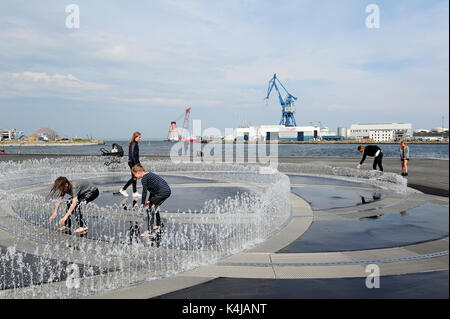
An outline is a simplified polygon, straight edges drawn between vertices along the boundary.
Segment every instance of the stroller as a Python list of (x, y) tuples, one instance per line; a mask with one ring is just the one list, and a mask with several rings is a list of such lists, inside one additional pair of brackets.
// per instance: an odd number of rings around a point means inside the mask
[(123, 157), (124, 153), (123, 148), (119, 145), (114, 143), (113, 145), (112, 143), (112, 149), (113, 150), (109, 151), (104, 148), (99, 149), (102, 153), (101, 157), (102, 156), (108, 157), (107, 158), (104, 164), (106, 166), (111, 166), (111, 168), (117, 168), (120, 163), (120, 158)]

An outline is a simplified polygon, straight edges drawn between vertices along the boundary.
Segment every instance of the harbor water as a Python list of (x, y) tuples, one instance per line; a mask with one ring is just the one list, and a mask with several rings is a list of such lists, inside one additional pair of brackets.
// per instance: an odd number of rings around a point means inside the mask
[[(359, 157), (360, 153), (357, 150), (357, 144), (278, 144), (278, 156), (298, 156), (307, 157), (311, 156), (330, 157)], [(85, 155), (102, 155), (100, 148), (111, 150), (113, 143), (121, 145), (125, 153), (128, 154), (128, 141), (117, 141), (107, 140), (105, 145), (71, 146), (23, 146), (19, 148), (18, 146), (2, 146), (7, 154), (15, 154), (19, 151), (22, 154), (62, 154)], [(418, 158), (449, 159), (449, 148), (448, 144), (410, 144), (410, 158)], [(140, 141), (139, 146), (141, 155), (152, 155), (157, 154), (163, 156), (168, 156), (175, 143), (164, 141)], [(399, 157), (399, 144), (380, 144), (385, 157), (390, 158), (395, 158)], [(243, 150), (246, 154), (247, 147), (246, 145)], [(267, 145), (267, 152), (269, 152), (269, 145)], [(201, 147), (206, 146), (203, 143)]]

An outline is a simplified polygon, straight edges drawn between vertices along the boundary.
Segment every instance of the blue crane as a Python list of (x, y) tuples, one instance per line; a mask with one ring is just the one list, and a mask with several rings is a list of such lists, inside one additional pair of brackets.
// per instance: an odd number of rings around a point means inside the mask
[[(268, 92), (265, 99), (268, 100), (270, 96), (271, 92), (274, 86), (278, 94), (282, 109), (282, 117), (280, 121), (279, 125), (290, 126), (296, 126), (296, 122), (294, 117), (295, 109), (294, 102), (298, 98), (290, 94), (279, 80), (275, 73), (273, 77), (269, 82)], [(279, 89), (277, 85), (277, 80), (279, 85), (283, 88), (287, 95), (284, 100)]]

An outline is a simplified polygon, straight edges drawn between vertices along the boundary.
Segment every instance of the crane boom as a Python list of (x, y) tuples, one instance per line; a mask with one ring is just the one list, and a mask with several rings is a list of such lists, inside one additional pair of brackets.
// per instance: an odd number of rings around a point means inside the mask
[[(167, 140), (172, 141), (182, 141), (187, 139), (191, 139), (189, 132), (190, 121), (189, 119), (190, 115), (191, 107), (188, 107), (175, 121), (171, 121), (167, 138)], [(184, 115), (184, 120), (181, 132), (178, 129), (177, 123)]]
[[(282, 109), (282, 117), (280, 121), (279, 125), (290, 126), (296, 126), (296, 123), (294, 115), (295, 111), (294, 101), (298, 98), (292, 95), (291, 95), (279, 80), (275, 73), (273, 77), (269, 82), (268, 92), (265, 99), (269, 99), (271, 93), (274, 87), (276, 89)], [(277, 82), (283, 88), (286, 93), (286, 97), (287, 98), (283, 99), (282, 95), (277, 85)]]

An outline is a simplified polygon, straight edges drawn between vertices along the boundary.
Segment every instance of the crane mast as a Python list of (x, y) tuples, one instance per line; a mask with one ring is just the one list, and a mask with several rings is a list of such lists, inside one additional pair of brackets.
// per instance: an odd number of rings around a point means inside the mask
[[(295, 111), (294, 101), (298, 98), (292, 95), (291, 95), (279, 80), (275, 73), (273, 77), (269, 82), (268, 92), (265, 99), (268, 100), (274, 87), (276, 91), (277, 91), (282, 110), (282, 116), (279, 125), (290, 126), (297, 126), (294, 115)], [(286, 98), (284, 99), (281, 94), (280, 90), (278, 87), (277, 82), (286, 93)]]

